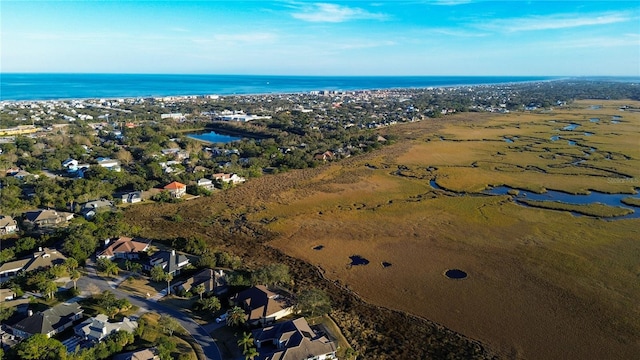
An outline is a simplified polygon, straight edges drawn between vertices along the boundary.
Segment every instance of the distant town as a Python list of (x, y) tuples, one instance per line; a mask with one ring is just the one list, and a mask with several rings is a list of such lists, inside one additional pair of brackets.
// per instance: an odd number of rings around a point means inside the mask
[[(260, 177), (298, 169), (313, 168), (380, 149), (398, 140), (380, 130), (401, 123), (437, 121), (452, 114), (468, 112), (503, 114), (515, 112), (545, 112), (568, 105), (576, 99), (640, 99), (639, 83), (560, 81), (443, 88), (347, 91), (315, 91), (308, 93), (229, 96), (208, 95), (143, 98), (0, 101), (0, 314), (3, 357), (28, 359), (45, 349), (59, 359), (354, 359), (361, 355), (331, 319), (331, 300), (321, 288), (299, 287), (294, 282), (286, 264), (256, 265), (246, 263), (242, 255), (211, 248), (204, 239), (179, 237), (170, 242), (141, 237), (142, 230), (125, 222), (123, 214), (129, 207), (148, 204), (179, 203), (205, 197), (212, 197)], [(187, 223), (179, 212), (168, 217), (179, 228)], [(228, 136), (221, 142), (200, 137), (209, 134)]]

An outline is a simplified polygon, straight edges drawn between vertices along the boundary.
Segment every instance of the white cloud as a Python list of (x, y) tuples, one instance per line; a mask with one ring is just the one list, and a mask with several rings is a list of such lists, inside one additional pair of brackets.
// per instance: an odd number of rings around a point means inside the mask
[(357, 20), (368, 19), (383, 20), (387, 18), (386, 14), (378, 13), (372, 13), (360, 8), (350, 7), (327, 3), (313, 3), (315, 4), (293, 5), (296, 7), (296, 11), (291, 14), (294, 18), (305, 21), (312, 22), (321, 22), (336, 23), (345, 22), (351, 20)]
[(501, 19), (475, 24), (480, 28), (497, 31), (512, 32), (564, 29), (568, 28), (603, 25), (624, 22), (632, 20), (632, 17), (622, 12), (614, 13), (592, 14), (591, 15), (581, 14), (561, 14), (546, 16), (534, 16), (519, 18), (505, 19)]
[(553, 48), (567, 49), (576, 48), (588, 48), (593, 49), (619, 47), (640, 47), (640, 34), (627, 34), (620, 37), (594, 37), (552, 42), (548, 43), (547, 46)]

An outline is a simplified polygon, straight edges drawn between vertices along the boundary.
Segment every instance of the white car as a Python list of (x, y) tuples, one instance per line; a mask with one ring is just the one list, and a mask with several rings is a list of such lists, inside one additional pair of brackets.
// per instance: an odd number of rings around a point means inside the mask
[(221, 323), (226, 321), (228, 315), (229, 314), (225, 313), (221, 315), (215, 319), (216, 323)]

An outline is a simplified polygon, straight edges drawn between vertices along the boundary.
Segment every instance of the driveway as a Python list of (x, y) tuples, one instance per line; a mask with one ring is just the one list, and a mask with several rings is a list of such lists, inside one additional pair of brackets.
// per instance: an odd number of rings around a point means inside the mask
[(127, 298), (132, 304), (144, 309), (161, 314), (166, 314), (175, 318), (201, 347), (207, 359), (214, 360), (221, 360), (220, 352), (214, 341), (206, 330), (186, 314), (158, 303), (152, 299), (148, 299), (120, 290), (114, 287), (121, 281), (109, 281), (97, 275), (94, 263), (88, 260), (86, 268), (89, 273), (78, 280), (77, 285), (79, 289), (87, 289), (92, 284), (96, 286), (100, 291), (109, 290), (117, 297), (122, 298)]

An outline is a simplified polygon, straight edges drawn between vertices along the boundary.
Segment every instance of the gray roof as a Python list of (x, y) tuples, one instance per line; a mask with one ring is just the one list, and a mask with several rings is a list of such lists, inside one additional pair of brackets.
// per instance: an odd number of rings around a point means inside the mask
[(28, 317), (13, 325), (13, 328), (32, 335), (38, 333), (47, 334), (73, 321), (72, 319), (75, 315), (83, 312), (78, 303), (62, 303), (51, 308)]
[(270, 360), (294, 360), (311, 358), (336, 352), (336, 344), (325, 336), (317, 334), (308, 324), (304, 317), (297, 319), (275, 324), (262, 329), (254, 330), (252, 335), (256, 344), (260, 343), (260, 351), (261, 359)]
[(152, 255), (150, 259), (150, 264), (159, 261), (157, 264), (162, 265), (165, 272), (170, 274), (182, 268), (179, 264), (186, 261), (188, 263), (189, 259), (186, 255), (178, 253), (173, 250), (171, 251), (159, 251)]

